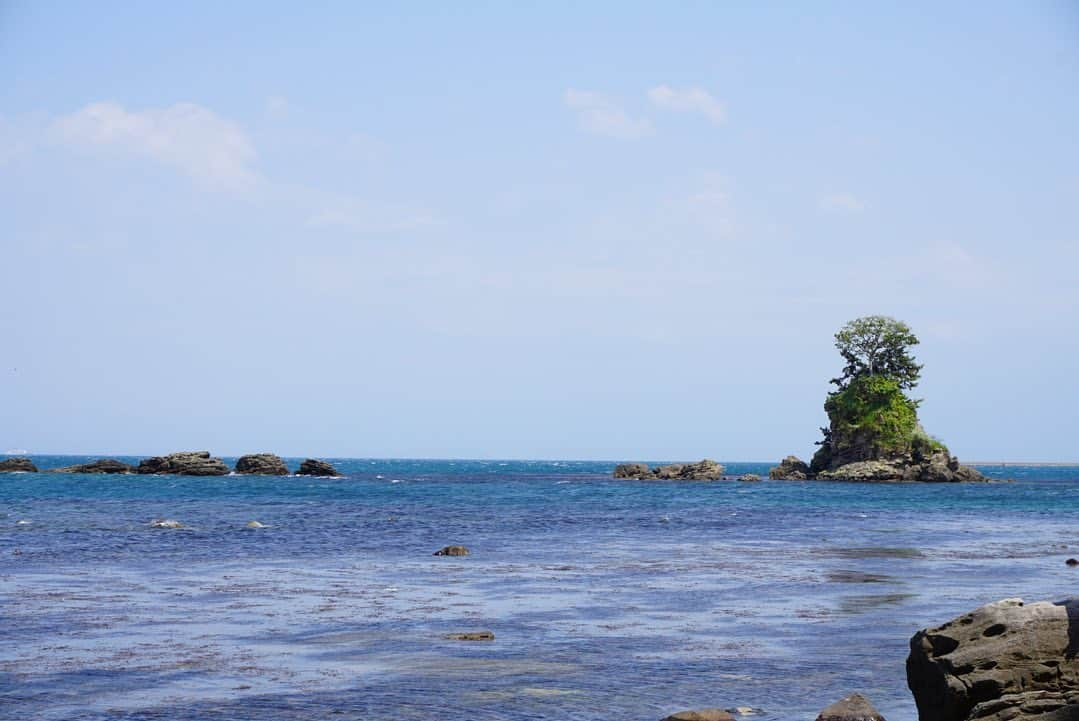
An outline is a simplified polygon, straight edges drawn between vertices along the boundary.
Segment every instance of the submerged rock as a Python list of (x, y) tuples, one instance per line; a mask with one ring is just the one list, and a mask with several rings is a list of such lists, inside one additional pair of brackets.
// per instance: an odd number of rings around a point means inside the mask
[(477, 632), (468, 632), (448, 634), (446, 638), (451, 640), (466, 641), (481, 641), (494, 640), (495, 636), (493, 632), (489, 631), (479, 631)]
[(722, 480), (725, 468), (720, 464), (708, 458), (696, 463), (666, 465), (650, 469), (646, 464), (635, 463), (627, 464), (619, 464), (614, 470), (614, 478), (644, 480)]
[(1070, 558), (1065, 561), (1066, 566), (1079, 566), (1079, 559), (1074, 558)]
[(37, 472), (38, 470), (35, 464), (29, 458), (23, 457), (11, 457), (0, 460), (0, 472)]
[(790, 455), (783, 459), (778, 466), (772, 468), (769, 472), (769, 478), (775, 480), (806, 480), (810, 472), (810, 466), (796, 456)]
[(52, 469), (47, 472), (54, 473), (99, 474), (131, 474), (136, 472), (136, 468), (130, 465), (114, 459), (100, 459), (87, 463)]
[(467, 556), (470, 552), (468, 548), (460, 545), (449, 545), (451, 546), (446, 546), (432, 554), (435, 556)]
[(180, 522), (173, 519), (156, 519), (150, 522), (150, 526), (154, 528), (175, 529), (181, 529), (185, 526)]
[(242, 474), (282, 476), (289, 475), (289, 471), (283, 460), (277, 455), (270, 453), (261, 453), (241, 456), (236, 462), (235, 471)]
[(698, 710), (690, 710), (680, 711), (666, 717), (661, 721), (734, 721), (734, 717), (727, 711), (722, 709), (700, 709)]
[(886, 721), (867, 699), (860, 694), (854, 693), (827, 707), (817, 716), (817, 721)]
[(741, 475), (737, 479), (738, 481), (745, 482), (759, 482), (762, 480), (760, 476), (756, 474), (749, 473)]
[(1020, 599), (1007, 599), (984, 606), (934, 629), (921, 630), (911, 640), (907, 668), (908, 685), (913, 694), (922, 721), (1075, 721), (1079, 716), (1079, 598), (1055, 603), (1041, 602), (1027, 605)]
[(164, 474), (202, 476), (212, 476), (225, 475), (229, 473), (228, 467), (221, 459), (211, 457), (209, 452), (179, 452), (164, 456), (152, 457), (142, 460), (135, 471), (140, 474)]
[(297, 471), (297, 475), (322, 476), (340, 476), (341, 474), (330, 464), (324, 461), (308, 458), (303, 461)]
[(252, 520), (247, 523), (245, 527), (251, 529), (257, 529), (266, 528), (265, 524), (263, 524), (256, 520)]

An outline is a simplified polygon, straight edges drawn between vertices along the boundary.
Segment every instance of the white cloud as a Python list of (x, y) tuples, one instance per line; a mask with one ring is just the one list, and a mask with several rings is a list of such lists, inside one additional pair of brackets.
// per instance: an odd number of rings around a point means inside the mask
[(355, 199), (343, 199), (339, 198), (321, 203), (319, 208), (310, 214), (308, 222), (312, 227), (337, 228), (356, 233), (388, 233), (418, 230), (439, 225), (438, 221), (429, 213), (421, 209), (378, 204)]
[(632, 118), (606, 97), (593, 92), (576, 90), (571, 88), (566, 91), (564, 98), (566, 105), (577, 112), (580, 124), (585, 130), (597, 134), (620, 139), (635, 139), (647, 135), (652, 131), (648, 120)]
[(658, 107), (677, 112), (694, 112), (702, 114), (715, 124), (719, 124), (725, 119), (726, 113), (721, 103), (705, 90), (695, 87), (679, 90), (666, 85), (662, 85), (649, 89), (648, 96), (651, 102)]
[(201, 185), (219, 189), (235, 190), (250, 187), (258, 178), (250, 166), (256, 156), (255, 148), (240, 126), (201, 106), (189, 103), (179, 103), (166, 108), (152, 108), (141, 111), (130, 111), (115, 103), (97, 102), (56, 120), (51, 129), (56, 139), (63, 144), (81, 148), (115, 150), (145, 157), (179, 170)]
[(822, 211), (837, 213), (850, 213), (862, 211), (865, 207), (863, 202), (851, 192), (837, 192), (821, 196), (818, 200), (818, 206)]

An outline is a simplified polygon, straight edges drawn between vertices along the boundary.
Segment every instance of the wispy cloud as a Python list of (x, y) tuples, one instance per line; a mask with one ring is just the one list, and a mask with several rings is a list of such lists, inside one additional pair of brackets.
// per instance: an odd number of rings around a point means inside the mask
[(567, 106), (576, 111), (582, 128), (596, 134), (621, 139), (636, 139), (651, 133), (651, 124), (645, 119), (637, 119), (630, 117), (627, 113), (606, 97), (593, 92), (571, 89), (566, 90), (564, 100)]
[(51, 130), (55, 138), (62, 144), (89, 149), (105, 149), (139, 155), (181, 171), (201, 185), (215, 189), (238, 190), (250, 187), (258, 178), (251, 166), (257, 156), (254, 146), (240, 126), (199, 105), (188, 103), (179, 103), (168, 107), (131, 111), (116, 103), (98, 101), (53, 122)]
[(818, 206), (820, 210), (833, 213), (853, 213), (862, 211), (865, 207), (864, 203), (854, 193), (843, 191), (845, 192), (836, 192), (823, 195), (818, 199)]
[(705, 90), (697, 87), (682, 89), (676, 89), (666, 85), (651, 88), (648, 92), (649, 99), (654, 105), (663, 109), (678, 112), (689, 112), (700, 113), (713, 123), (718, 124), (724, 120), (726, 116), (725, 110), (721, 103)]

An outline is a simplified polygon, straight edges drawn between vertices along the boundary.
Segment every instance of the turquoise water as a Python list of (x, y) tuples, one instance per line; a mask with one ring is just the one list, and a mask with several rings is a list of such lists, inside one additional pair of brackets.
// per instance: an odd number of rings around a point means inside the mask
[[(989, 475), (1016, 478), (1015, 483), (960, 486), (761, 482), (673, 483), (611, 480), (613, 463), (377, 460), (336, 459), (344, 478), (0, 475), (0, 718), (71, 719), (657, 719), (682, 708), (750, 706), (761, 720), (813, 719), (822, 707), (855, 689), (868, 695), (890, 721), (916, 719), (903, 671), (908, 639), (917, 629), (1005, 596), (1052, 600), (1079, 593), (1079, 571), (1063, 563), (1079, 553), (1079, 467), (979, 467)], [(491, 629), (496, 640), (470, 643), (445, 639), (450, 632)], [(434, 549), (458, 542), (473, 550), (468, 558), (432, 557)], [(729, 473), (766, 473), (769, 464), (728, 463)], [(184, 530), (151, 528), (154, 518), (178, 519)], [(38, 457), (42, 469), (88, 459)], [(268, 527), (245, 529), (251, 519)]]

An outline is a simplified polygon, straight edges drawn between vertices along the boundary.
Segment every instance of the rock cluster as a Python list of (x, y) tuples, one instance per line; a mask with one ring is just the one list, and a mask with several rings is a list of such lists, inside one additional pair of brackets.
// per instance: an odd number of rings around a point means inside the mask
[(870, 702), (862, 694), (854, 693), (827, 707), (819, 714), (816, 721), (886, 721)]
[(235, 466), (235, 472), (243, 474), (281, 476), (289, 475), (289, 471), (283, 460), (277, 455), (270, 453), (261, 453), (241, 456)]
[(469, 551), (466, 547), (459, 545), (449, 545), (431, 554), (435, 556), (453, 556), (457, 557), (469, 555)]
[(783, 459), (777, 467), (773, 467), (769, 472), (769, 477), (774, 480), (805, 480), (809, 477), (810, 469), (807, 464), (795, 456), (791, 455)]
[(175, 453), (164, 456), (153, 457), (142, 460), (136, 470), (140, 474), (166, 474), (200, 476), (216, 476), (229, 474), (229, 470), (226, 464), (219, 458), (211, 457), (210, 452), (202, 451), (200, 452), (183, 452)]
[(1075, 721), (1079, 716), (1079, 598), (1055, 603), (1042, 602), (1026, 604), (1020, 599), (1007, 599), (984, 606), (936, 628), (920, 631), (911, 640), (907, 667), (908, 685), (915, 698), (920, 721)]
[(136, 468), (130, 465), (114, 459), (101, 459), (87, 463), (52, 469), (48, 469), (48, 473), (100, 474), (130, 474), (136, 472)]
[(23, 457), (10, 457), (0, 461), (0, 472), (37, 472), (38, 470), (34, 463), (29, 458)]
[(675, 464), (650, 468), (645, 464), (636, 463), (616, 465), (613, 478), (644, 480), (722, 480), (725, 468), (713, 460), (705, 459), (697, 463)]
[(308, 458), (302, 462), (297, 472), (298, 475), (321, 476), (339, 476), (340, 474), (332, 465), (324, 461)]

